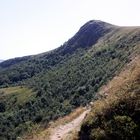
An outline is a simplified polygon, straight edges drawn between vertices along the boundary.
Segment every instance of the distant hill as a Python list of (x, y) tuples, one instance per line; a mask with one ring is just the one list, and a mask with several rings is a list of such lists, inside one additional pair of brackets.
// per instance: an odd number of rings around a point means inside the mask
[(1, 60), (0, 58), (0, 63), (4, 61), (5, 60)]
[(26, 133), (33, 127), (38, 124), (40, 124), (45, 127), (50, 120), (54, 120), (71, 112), (75, 108), (79, 106), (84, 106), (92, 100), (96, 100), (96, 94), (100, 88), (110, 80), (118, 73), (122, 70), (122, 68), (130, 62), (136, 56), (140, 54), (140, 27), (123, 27), (115, 26), (105, 22), (101, 21), (92, 20), (83, 25), (75, 35), (61, 46), (54, 50), (40, 54), (7, 60), (1, 63), (0, 64), (0, 112), (0, 139), (14, 139), (18, 136)]

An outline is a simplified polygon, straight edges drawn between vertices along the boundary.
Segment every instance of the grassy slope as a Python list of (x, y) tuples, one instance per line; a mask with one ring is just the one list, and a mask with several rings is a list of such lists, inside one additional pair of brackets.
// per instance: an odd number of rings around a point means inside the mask
[[(119, 74), (119, 76), (113, 78), (113, 80), (108, 83), (107, 86), (104, 86), (99, 93), (102, 97), (101, 99), (94, 102), (91, 113), (88, 115), (85, 121), (82, 126), (79, 136), (80, 140), (108, 139), (106, 140), (114, 139), (118, 140), (123, 139), (139, 139), (140, 135), (139, 136), (140, 126), (140, 121), (139, 116), (140, 112), (139, 108), (140, 102), (140, 57), (136, 57), (126, 68), (126, 69)], [(102, 98), (105, 97), (107, 98)]]
[[(128, 63), (136, 54), (139, 54), (140, 49), (140, 29), (136, 27), (137, 28), (126, 28), (114, 27), (110, 32), (100, 37), (98, 41), (93, 46), (82, 48), (75, 43), (79, 43), (83, 42), (83, 44), (88, 41), (88, 37), (84, 40), (78, 41), (71, 45), (65, 45), (58, 49), (54, 51), (47, 54), (40, 55), (21, 58), (15, 61), (11, 60), (14, 63), (3, 63), (0, 69), (1, 82), (2, 86), (7, 84), (24, 85), (24, 87), (29, 87), (36, 91), (32, 96), (29, 96), (27, 100), (20, 105), (18, 105), (18, 100), (15, 101), (15, 106), (13, 109), (12, 107), (5, 111), (0, 113), (0, 125), (1, 127), (0, 136), (4, 138), (15, 138), (20, 135), (28, 131), (28, 129), (37, 123), (41, 123), (47, 125), (50, 120), (54, 120), (71, 112), (73, 108), (81, 105), (85, 105), (94, 98), (96, 93), (100, 87), (113, 77), (116, 73), (122, 69), (124, 65)], [(8, 94), (5, 99), (0, 100), (5, 106), (10, 103), (11, 95), (13, 94)], [(25, 97), (24, 94), (16, 94), (17, 97), (21, 95)], [(67, 52), (68, 47), (72, 49)], [(70, 43), (74, 41), (70, 39)], [(81, 38), (84, 38), (83, 33)], [(11, 83), (12, 79), (14, 81)], [(7, 112), (10, 110), (10, 113)]]
[(23, 86), (24, 87), (20, 86), (18, 86), (14, 87), (2, 88), (0, 90), (1, 95), (0, 98), (5, 98), (9, 96), (12, 96), (10, 97), (15, 96), (17, 98), (18, 102), (18, 103), (22, 103), (28, 100), (33, 93), (33, 91), (32, 90), (27, 88)]
[(31, 99), (32, 99), (34, 94), (36, 93), (32, 91), (33, 90), (26, 87), (22, 87), (18, 86), (17, 87), (13, 87), (3, 88), (0, 89), (0, 97), (1, 103), (5, 104), (5, 110), (7, 111), (3, 113), (8, 113), (14, 110), (14, 108), (19, 107), (26, 103), (27, 102)]

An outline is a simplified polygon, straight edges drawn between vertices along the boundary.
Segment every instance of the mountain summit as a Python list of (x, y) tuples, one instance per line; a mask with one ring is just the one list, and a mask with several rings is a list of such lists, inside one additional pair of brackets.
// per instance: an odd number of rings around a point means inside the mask
[(91, 20), (89, 21), (83, 25), (80, 29), (82, 30), (83, 28), (83, 30), (87, 28), (88, 28), (92, 29), (97, 28), (103, 29), (113, 27), (115, 26), (109, 23), (98, 20)]
[(92, 20), (88, 22), (83, 25), (79, 30), (65, 45), (66, 45), (64, 50), (65, 52), (69, 51), (72, 52), (76, 50), (78, 48), (85, 48), (90, 47), (96, 43), (99, 39), (107, 33), (111, 31), (111, 30), (116, 27), (108, 23), (102, 21), (96, 20)]

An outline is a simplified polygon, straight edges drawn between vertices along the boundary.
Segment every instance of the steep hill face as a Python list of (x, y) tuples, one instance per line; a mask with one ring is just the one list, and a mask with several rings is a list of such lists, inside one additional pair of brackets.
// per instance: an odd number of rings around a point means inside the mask
[(140, 54), (140, 27), (119, 27), (100, 21), (90, 21), (80, 28), (80, 29), (74, 36), (60, 47), (52, 51), (34, 56), (29, 56), (8, 60), (0, 64), (0, 84), (1, 88), (0, 101), (1, 106), (0, 111), (0, 138), (14, 138), (29, 131), (27, 130), (39, 123), (47, 125), (49, 121), (65, 115), (70, 112), (75, 108), (81, 105), (85, 105), (95, 98), (95, 96), (99, 88), (112, 78), (135, 56)]
[(92, 46), (93, 45), (103, 36), (107, 33), (111, 31), (114, 28), (112, 27), (116, 28), (113, 25), (100, 21), (93, 20), (86, 23), (86, 24), (81, 27), (79, 31), (75, 34), (75, 36), (70, 39), (64, 46), (62, 46), (63, 49), (62, 54), (71, 53), (72, 53), (76, 50), (81, 48), (85, 49)]
[(113, 80), (108, 83), (100, 92), (100, 96), (104, 96), (103, 97), (107, 96), (106, 98), (102, 98), (94, 102), (93, 107), (92, 105), (92, 110), (82, 125), (81, 130), (79, 134), (79, 140), (94, 140), (98, 139), (109, 140), (115, 139), (116, 140), (132, 139), (139, 140), (140, 136), (140, 118), (139, 120), (140, 112), (140, 108), (139, 110), (140, 104), (140, 57), (136, 57), (118, 76), (113, 78)]

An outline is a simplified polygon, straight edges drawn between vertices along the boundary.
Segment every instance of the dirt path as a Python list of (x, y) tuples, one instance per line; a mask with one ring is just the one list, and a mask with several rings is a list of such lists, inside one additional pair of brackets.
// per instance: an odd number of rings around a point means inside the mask
[(69, 133), (69, 132), (73, 130), (79, 126), (80, 126), (81, 123), (85, 117), (87, 113), (89, 113), (90, 110), (87, 110), (85, 111), (79, 116), (77, 118), (70, 122), (65, 125), (61, 125), (57, 127), (53, 130), (51, 137), (50, 135), (50, 140), (62, 140), (62, 139), (64, 136), (65, 135)]

